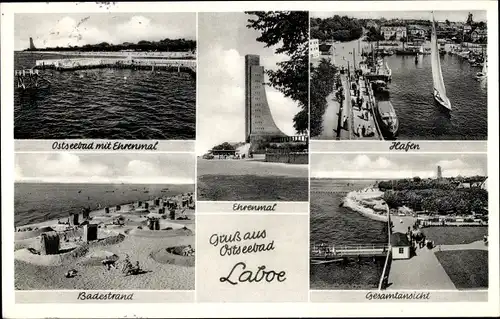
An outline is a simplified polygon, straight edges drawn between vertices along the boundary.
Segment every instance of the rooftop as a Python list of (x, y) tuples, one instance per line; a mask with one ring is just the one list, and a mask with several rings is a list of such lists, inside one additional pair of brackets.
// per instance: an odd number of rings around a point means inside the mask
[(407, 247), (411, 246), (406, 234), (400, 233), (401, 232), (396, 232), (391, 235), (391, 246), (396, 247)]

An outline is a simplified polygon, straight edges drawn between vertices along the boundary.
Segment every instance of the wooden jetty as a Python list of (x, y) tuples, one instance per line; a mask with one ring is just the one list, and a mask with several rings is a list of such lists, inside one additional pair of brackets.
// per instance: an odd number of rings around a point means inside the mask
[(36, 63), (35, 69), (54, 69), (60, 71), (67, 71), (88, 69), (103, 68), (133, 69), (138, 70), (165, 70), (175, 72), (186, 72), (195, 75), (197, 62), (194, 60), (183, 60), (161, 59), (142, 58), (138, 59), (126, 58), (70, 58), (68, 59), (57, 59), (37, 60)]
[(15, 70), (14, 72), (17, 88), (27, 89), (30, 88), (36, 88), (40, 87), (45, 84), (51, 84), (50, 80), (46, 79), (40, 74), (38, 70), (30, 69), (24, 69), (22, 70)]
[(318, 244), (312, 244), (310, 251), (310, 256), (311, 260), (324, 260), (340, 258), (347, 257), (375, 257), (379, 256), (381, 257), (385, 257), (390, 247), (386, 244), (371, 244), (349, 245)]

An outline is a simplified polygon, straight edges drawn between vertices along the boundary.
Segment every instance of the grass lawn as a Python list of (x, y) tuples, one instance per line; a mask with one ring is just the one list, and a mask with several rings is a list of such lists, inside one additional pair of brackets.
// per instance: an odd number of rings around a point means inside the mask
[(483, 240), (484, 235), (488, 235), (488, 227), (429, 227), (421, 229), (425, 235), (427, 239), (434, 241), (435, 245), (443, 245), (466, 244), (471, 243), (479, 240)]
[(208, 201), (299, 201), (308, 201), (308, 177), (267, 176), (247, 175), (203, 175), (198, 177), (198, 184), (197, 199)]
[(442, 251), (434, 252), (437, 258), (450, 278), (458, 289), (483, 288), (488, 288), (488, 251), (478, 250), (458, 250), (454, 251)]

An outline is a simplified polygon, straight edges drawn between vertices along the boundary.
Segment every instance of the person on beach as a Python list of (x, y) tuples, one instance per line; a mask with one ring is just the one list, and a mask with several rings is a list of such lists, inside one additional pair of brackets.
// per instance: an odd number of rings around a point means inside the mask
[(362, 127), (362, 136), (365, 137), (366, 129), (364, 124)]
[(356, 134), (359, 138), (361, 135), (361, 124), (358, 124), (358, 126), (356, 130)]
[(102, 264), (107, 267), (108, 272), (111, 268), (112, 267), (116, 269), (116, 261), (114, 260), (112, 260), (107, 257), (106, 258), (105, 260), (102, 260)]

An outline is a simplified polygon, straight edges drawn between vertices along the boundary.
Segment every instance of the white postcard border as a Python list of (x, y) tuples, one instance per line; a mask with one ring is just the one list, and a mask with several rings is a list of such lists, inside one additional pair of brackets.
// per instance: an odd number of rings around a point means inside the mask
[[(1, 22), (2, 38), (1, 54), (2, 90), (2, 146), (2, 220), (3, 229), (2, 234), (2, 260), (7, 261), (3, 263), (2, 274), (4, 316), (29, 318), (42, 317), (132, 317), (200, 316), (215, 315), (219, 317), (246, 316), (341, 316), (448, 316), (452, 315), (469, 316), (499, 316), (499, 277), (498, 270), (499, 250), (491, 249), (489, 258), (489, 302), (453, 303), (431, 303), (423, 307), (416, 303), (369, 303), (365, 302), (347, 303), (306, 303), (240, 304), (198, 303), (191, 305), (173, 303), (166, 306), (160, 305), (120, 304), (116, 305), (92, 303), (91, 307), (87, 304), (45, 304), (15, 305), (13, 267), (13, 228), (7, 225), (13, 225), (13, 215), (5, 212), (11, 212), (13, 203), (14, 159), (13, 120), (13, 87), (12, 83), (13, 65), (13, 12), (107, 12), (106, 6), (93, 3), (41, 3), (19, 4), (1, 4), (2, 16)], [(303, 2), (183, 3), (120, 3), (113, 6), (112, 10), (117, 12), (178, 11), (211, 11), (276, 10), (299, 9), (313, 11), (375, 11), (381, 8), (390, 8), (398, 11), (409, 10), (450, 9), (457, 10), (488, 10), (488, 23), (494, 26), (498, 25), (498, 3), (491, 1), (429, 1), (399, 2), (396, 7), (393, 2), (364, 2), (361, 7), (357, 1), (324, 2), (311, 3)], [(488, 102), (488, 175), (492, 176), (490, 186), (493, 194), (497, 194), (499, 189), (498, 180), (498, 73), (489, 73)], [(488, 33), (488, 56), (498, 57), (498, 34), (496, 30)], [(490, 218), (493, 226), (499, 224), (499, 206), (497, 200), (492, 200), (489, 207), (494, 212)], [(490, 234), (489, 240), (492, 247), (499, 247), (498, 228)], [(491, 70), (498, 70), (498, 58), (488, 62)]]

